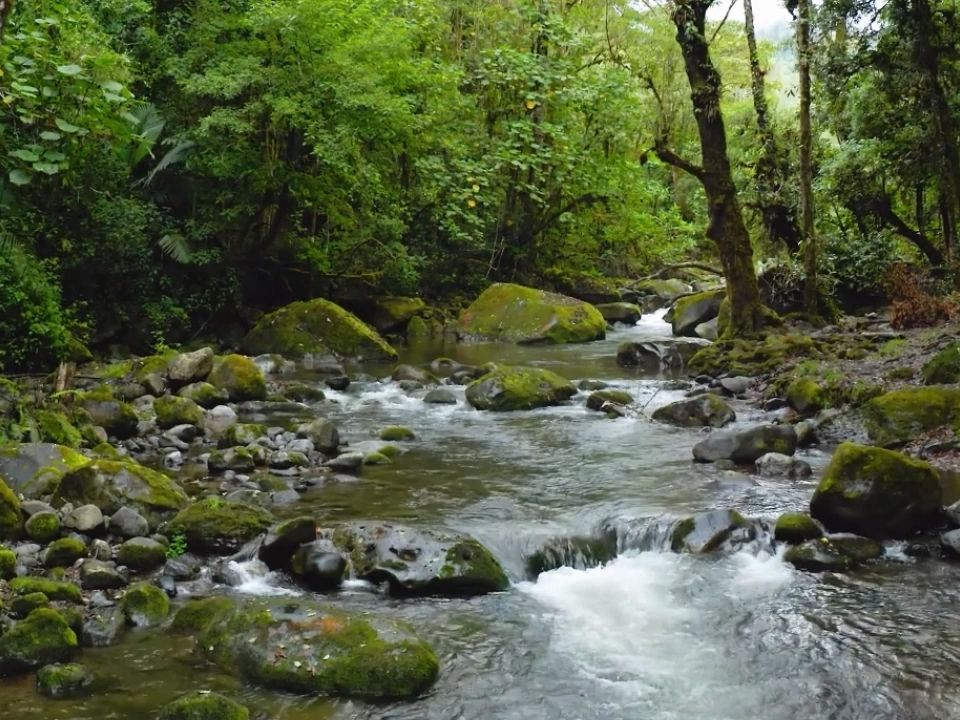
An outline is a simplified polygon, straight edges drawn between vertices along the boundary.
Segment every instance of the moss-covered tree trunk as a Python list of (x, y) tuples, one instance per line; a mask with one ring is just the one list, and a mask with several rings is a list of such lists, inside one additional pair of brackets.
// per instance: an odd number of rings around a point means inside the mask
[[(675, 0), (672, 15), (691, 91), (691, 97), (701, 145), (702, 165), (698, 167), (672, 156), (673, 160), (700, 179), (707, 197), (709, 214), (707, 234), (717, 246), (726, 281), (731, 313), (731, 320), (728, 333), (734, 336), (748, 335), (760, 328), (764, 317), (753, 260), (753, 252), (748, 231), (745, 225), (728, 155), (726, 130), (720, 106), (721, 78), (711, 60), (705, 30), (707, 11), (713, 0)], [(661, 152), (661, 157), (673, 155)]]
[(803, 238), (803, 263), (805, 276), (803, 297), (805, 311), (813, 316), (819, 314), (819, 299), (817, 273), (817, 248), (814, 218), (811, 105), (810, 46), (810, 21), (811, 9), (809, 0), (799, 0), (798, 6), (797, 37), (800, 101), (800, 198)]

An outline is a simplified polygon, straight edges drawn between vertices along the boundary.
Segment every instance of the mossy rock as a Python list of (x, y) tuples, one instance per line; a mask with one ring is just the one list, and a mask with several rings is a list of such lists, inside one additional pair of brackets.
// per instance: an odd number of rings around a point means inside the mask
[(602, 411), (605, 403), (611, 403), (622, 406), (628, 406), (634, 403), (633, 395), (624, 391), (605, 389), (591, 393), (588, 397), (586, 403), (587, 408), (594, 411)]
[(386, 455), (380, 452), (373, 452), (365, 454), (363, 464), (365, 465), (375, 466), (378, 465), (386, 465), (392, 463), (391, 459)]
[[(248, 681), (270, 689), (298, 693), (360, 698), (371, 700), (401, 700), (418, 696), (434, 683), (439, 671), (439, 663), (433, 650), (403, 625), (376, 617), (352, 615), (304, 601), (252, 603), (236, 609), (207, 627), (200, 635), (198, 645), (210, 659), (225, 670), (239, 674)], [(275, 652), (279, 645), (286, 647), (282, 654)]]
[(795, 360), (817, 357), (821, 352), (817, 344), (812, 338), (803, 335), (770, 333), (762, 338), (727, 340), (721, 340), (697, 352), (691, 359), (688, 366), (691, 373), (700, 374), (719, 375), (723, 373), (751, 377), (755, 377), (781, 370)]
[(369, 316), (363, 315), (370, 323), (375, 328), (380, 332), (393, 332), (400, 331), (415, 317), (427, 309), (426, 303), (420, 298), (396, 296), (384, 296), (372, 298)]
[(17, 559), (16, 554), (8, 548), (4, 547), (0, 547), (0, 580), (7, 580), (11, 579), (16, 575)]
[(220, 448), (239, 447), (244, 447), (255, 442), (260, 438), (265, 437), (267, 433), (267, 429), (265, 425), (254, 423), (236, 423), (228, 429), (218, 444)]
[(806, 415), (811, 415), (828, 406), (828, 400), (826, 394), (817, 381), (807, 377), (801, 377), (791, 382), (786, 391), (786, 398), (790, 406), (799, 413)]
[(25, 529), (27, 537), (36, 542), (42, 544), (50, 543), (60, 536), (61, 528), (61, 523), (58, 514), (53, 511), (41, 511), (28, 518), (25, 524)]
[(180, 512), (169, 524), (169, 533), (184, 533), (188, 547), (192, 552), (211, 553), (226, 553), (235, 552), (245, 543), (268, 529), (273, 521), (272, 515), (264, 509), (246, 504), (227, 502), (218, 498), (205, 498), (194, 503)]
[(18, 622), (9, 630), (0, 637), (0, 674), (6, 675), (30, 671), (49, 664), (68, 662), (74, 658), (79, 651), (77, 636), (62, 616), (54, 610), (47, 608), (41, 608), (34, 611), (25, 619)]
[(412, 430), (404, 426), (390, 426), (385, 428), (380, 432), (379, 437), (381, 440), (389, 442), (398, 442), (415, 440), (416, 436)]
[(81, 696), (86, 693), (94, 678), (91, 672), (84, 665), (73, 663), (66, 664), (50, 664), (39, 669), (37, 673), (37, 689), (40, 694), (55, 699), (61, 699)]
[(71, 448), (79, 448), (83, 442), (83, 437), (81, 432), (65, 412), (53, 410), (37, 410), (32, 413), (32, 418), (41, 442), (52, 443)]
[(306, 355), (334, 355), (341, 358), (360, 358), (368, 360), (396, 360), (398, 356), (396, 351), (373, 329), (351, 313), (334, 303), (324, 299), (314, 299), (290, 304), (263, 317), (243, 340), (242, 346), (245, 351), (254, 355), (273, 353), (279, 353), (287, 357), (300, 358)]
[(86, 556), (87, 550), (85, 543), (77, 537), (65, 537), (54, 541), (48, 547), (44, 555), (44, 565), (49, 568), (54, 567), (67, 567), (71, 566), (79, 559)]
[(233, 611), (235, 604), (233, 600), (220, 596), (189, 600), (175, 615), (170, 628), (176, 632), (188, 634), (199, 633), (209, 625)]
[(678, 298), (674, 303), (672, 309), (672, 328), (674, 336), (696, 336), (695, 330), (698, 325), (718, 317), (721, 304), (726, 296), (726, 292), (723, 288), (694, 294)]
[(216, 359), (207, 381), (215, 387), (226, 391), (231, 401), (238, 402), (253, 400), (263, 400), (267, 397), (266, 383), (264, 375), (260, 368), (249, 358), (241, 355), (233, 354)]
[(836, 451), (811, 501), (811, 515), (832, 532), (850, 532), (877, 539), (904, 538), (938, 527), (942, 522), (942, 491), (939, 473), (925, 462), (886, 449), (843, 443)]
[(724, 550), (733, 550), (753, 540), (756, 535), (756, 529), (753, 523), (735, 510), (715, 510), (682, 519), (675, 524), (670, 534), (671, 550), (675, 552), (698, 554), (706, 554)]
[(572, 383), (553, 372), (539, 368), (501, 366), (473, 382), (466, 388), (466, 399), (475, 408), (481, 410), (503, 411), (526, 410), (541, 407), (557, 405), (574, 396), (578, 392)]
[(687, 283), (681, 280), (674, 278), (666, 279), (650, 279), (639, 282), (633, 285), (634, 290), (641, 296), (655, 296), (666, 300), (671, 301), (683, 295), (689, 294), (692, 290), (691, 286)]
[(24, 443), (0, 448), (0, 481), (6, 482), (12, 490), (28, 499), (38, 499), (55, 492), (64, 473), (88, 464), (90, 459), (73, 449), (59, 445), (47, 443)]
[(186, 694), (162, 708), (157, 720), (249, 720), (249, 711), (244, 706), (217, 693), (212, 693), (208, 691), (200, 691)]
[(158, 426), (163, 429), (167, 429), (180, 425), (191, 425), (199, 428), (203, 428), (204, 414), (200, 406), (192, 400), (185, 397), (167, 395), (157, 399), (154, 403), (154, 409), (156, 413)]
[(119, 548), (117, 552), (117, 559), (119, 563), (137, 571), (148, 571), (163, 565), (166, 559), (166, 549), (161, 543), (149, 538), (140, 537), (127, 540)]
[(19, 499), (4, 481), (0, 478), (0, 539), (9, 540), (17, 539), (21, 534), (23, 526), (23, 521)]
[(458, 328), (462, 337), (469, 340), (490, 340), (523, 343), (539, 343), (556, 344), (588, 342), (605, 338), (606, 322), (601, 314), (593, 305), (570, 297), (513, 284), (495, 284), (486, 290), (461, 315)]
[(946, 426), (960, 430), (960, 388), (932, 386), (919, 388), (907, 388), (890, 392), (875, 398), (864, 405), (861, 411), (869, 438), (878, 444), (885, 445), (907, 442), (927, 431)]
[(851, 570), (864, 563), (882, 557), (884, 553), (883, 546), (874, 540), (856, 536), (855, 535), (823, 537), (806, 541), (790, 548), (784, 555), (784, 560), (801, 570), (812, 572), (845, 572)]
[(922, 374), (925, 385), (957, 384), (960, 380), (960, 342), (955, 342), (940, 351), (923, 366)]
[(10, 603), (10, 611), (13, 616), (21, 618), (25, 618), (36, 609), (49, 607), (50, 600), (43, 592), (36, 592), (15, 596)]
[(139, 417), (131, 404), (94, 392), (85, 393), (80, 400), (80, 406), (90, 419), (93, 424), (104, 428), (107, 433), (122, 440), (136, 436), (138, 432)]
[(777, 541), (794, 545), (821, 537), (823, 533), (822, 529), (810, 515), (806, 513), (792, 512), (794, 513), (785, 513), (779, 517), (775, 525), (774, 536)]
[(216, 387), (207, 381), (202, 381), (189, 384), (178, 390), (178, 396), (191, 400), (199, 406), (203, 408), (209, 409), (227, 402), (230, 400), (229, 393), (222, 389)]
[(736, 413), (723, 399), (711, 393), (705, 393), (699, 396), (675, 402), (658, 408), (651, 416), (655, 421), (680, 427), (708, 427), (721, 428), (736, 420)]
[(71, 583), (46, 578), (32, 577), (17, 577), (9, 582), (10, 588), (15, 595), (28, 595), (34, 593), (43, 593), (51, 600), (78, 604), (82, 603), (82, 595), (79, 587)]
[(164, 591), (153, 585), (145, 583), (140, 583), (130, 586), (120, 601), (120, 605), (128, 624), (138, 627), (152, 627), (162, 624), (170, 614), (170, 600)]

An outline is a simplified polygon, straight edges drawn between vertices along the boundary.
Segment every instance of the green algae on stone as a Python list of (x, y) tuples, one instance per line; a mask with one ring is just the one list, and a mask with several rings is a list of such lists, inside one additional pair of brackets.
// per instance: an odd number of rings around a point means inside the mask
[(45, 544), (51, 542), (60, 536), (61, 528), (61, 523), (58, 514), (53, 511), (42, 511), (36, 513), (27, 519), (24, 527), (27, 537), (38, 543)]
[(570, 297), (514, 284), (498, 283), (489, 287), (461, 314), (458, 327), (462, 337), (472, 340), (492, 340), (521, 343), (535, 343), (558, 344), (587, 342), (604, 339), (606, 331), (606, 322), (601, 314), (593, 305)]
[(675, 336), (695, 336), (695, 327), (718, 316), (722, 302), (726, 297), (726, 292), (723, 288), (689, 295), (678, 298), (672, 306), (672, 331)]
[(410, 429), (404, 426), (388, 426), (380, 432), (379, 437), (381, 440), (389, 442), (408, 441), (416, 439), (414, 432)]
[(129, 587), (120, 601), (120, 606), (128, 623), (138, 627), (151, 627), (164, 623), (170, 612), (170, 602), (168, 596), (162, 589), (147, 583), (138, 583)]
[(181, 425), (192, 425), (196, 427), (203, 427), (204, 413), (200, 406), (192, 400), (185, 397), (167, 395), (156, 399), (154, 403), (154, 410), (156, 414), (157, 424), (161, 429), (166, 429)]
[(237, 423), (229, 427), (217, 445), (221, 448), (238, 447), (244, 447), (255, 442), (260, 438), (265, 437), (267, 433), (267, 429), (265, 425), (254, 423)]
[(176, 612), (170, 628), (176, 632), (188, 634), (197, 633), (203, 630), (209, 625), (230, 613), (234, 609), (235, 603), (227, 597), (219, 596), (190, 600)]
[(87, 552), (87, 548), (83, 541), (76, 537), (64, 537), (52, 542), (45, 551), (43, 560), (46, 567), (67, 567), (72, 565), (79, 559), (86, 556)]
[(40, 694), (56, 699), (81, 696), (93, 682), (93, 675), (84, 665), (73, 663), (67, 664), (50, 664), (39, 669), (37, 673), (37, 688)]
[(822, 537), (805, 541), (788, 549), (784, 556), (784, 561), (793, 565), (798, 569), (810, 572), (847, 572), (868, 561), (882, 557), (884, 553), (883, 545), (873, 540), (855, 535)]
[(138, 431), (139, 416), (130, 404), (114, 398), (109, 388), (102, 388), (97, 390), (86, 392), (79, 396), (79, 405), (89, 418), (91, 423), (102, 427), (109, 434), (122, 440), (134, 437)]
[(16, 574), (17, 557), (13, 551), (5, 547), (0, 547), (0, 580), (8, 580), (13, 578)]
[(827, 406), (828, 402), (824, 392), (820, 385), (813, 379), (808, 377), (801, 377), (791, 382), (786, 391), (786, 398), (790, 406), (799, 413), (807, 415), (814, 414)]
[(49, 607), (50, 600), (43, 592), (35, 592), (22, 595), (18, 595), (13, 598), (10, 603), (9, 610), (14, 617), (25, 618), (36, 609)]
[(954, 384), (960, 383), (960, 342), (953, 342), (926, 362), (922, 369), (922, 376), (926, 385)]
[(890, 392), (875, 398), (864, 405), (861, 412), (869, 438), (880, 445), (887, 445), (906, 442), (927, 431), (946, 426), (956, 429), (960, 426), (960, 388), (937, 386), (908, 388)]
[(271, 353), (278, 353), (287, 357), (300, 358), (307, 354), (320, 355), (333, 355), (343, 358), (362, 358), (368, 360), (394, 360), (398, 357), (397, 353), (377, 332), (354, 315), (338, 305), (324, 298), (292, 303), (263, 317), (243, 340), (242, 346), (245, 351), (255, 355)]
[(420, 298), (396, 296), (384, 296), (371, 299), (371, 310), (369, 316), (370, 323), (380, 332), (389, 332), (402, 330), (413, 318), (427, 309), (426, 303)]
[(20, 503), (18, 498), (7, 484), (0, 477), (0, 539), (11, 540), (17, 539), (21, 533), (23, 525)]
[(206, 381), (215, 387), (226, 391), (231, 401), (238, 402), (253, 400), (263, 400), (267, 397), (266, 382), (262, 371), (250, 358), (240, 355), (233, 354), (216, 358), (211, 372)]
[(793, 544), (799, 544), (803, 542), (821, 537), (824, 533), (817, 523), (808, 513), (790, 512), (780, 516), (775, 524), (774, 536), (777, 541)]
[(56, 490), (64, 473), (88, 464), (90, 459), (74, 449), (49, 443), (22, 443), (0, 448), (0, 481), (4, 481), (12, 490), (28, 499), (37, 499), (50, 494)]
[(624, 391), (610, 389), (606, 389), (593, 392), (587, 397), (586, 406), (589, 410), (602, 411), (605, 403), (609, 402), (617, 405), (628, 406), (634, 402), (634, 398), (631, 394)]
[(165, 706), (158, 715), (158, 720), (249, 720), (249, 712), (246, 707), (217, 693), (206, 691), (196, 691), (183, 696)]
[(209, 497), (200, 500), (185, 508), (169, 523), (170, 533), (183, 533), (187, 542), (187, 546), (191, 551), (205, 553), (234, 552), (244, 544), (269, 528), (273, 521), (272, 515), (264, 509), (246, 504), (227, 502), (218, 498)]
[(229, 393), (216, 387), (210, 383), (205, 381), (191, 383), (183, 387), (178, 390), (177, 396), (191, 400), (201, 407), (209, 409), (229, 401)]
[(42, 593), (53, 601), (68, 602), (78, 604), (82, 603), (82, 595), (79, 587), (71, 583), (46, 578), (32, 577), (17, 577), (9, 582), (9, 587), (15, 595), (28, 595), (34, 593)]
[(559, 404), (575, 395), (577, 390), (568, 380), (548, 370), (537, 368), (500, 366), (467, 386), (466, 399), (477, 410), (505, 411), (526, 410)]
[(77, 448), (83, 443), (83, 437), (81, 432), (64, 412), (53, 410), (35, 410), (31, 416), (36, 427), (39, 441), (51, 443), (72, 448)]
[(811, 515), (832, 532), (850, 532), (876, 539), (903, 538), (937, 527), (941, 523), (942, 491), (939, 473), (927, 463), (887, 449), (844, 443), (838, 447), (811, 501)]
[(164, 564), (167, 554), (166, 548), (160, 543), (150, 538), (136, 537), (123, 542), (117, 551), (117, 562), (136, 571), (149, 571)]
[(780, 370), (796, 359), (816, 356), (818, 350), (816, 342), (808, 336), (795, 334), (781, 334), (771, 333), (762, 338), (748, 339), (720, 340), (697, 352), (691, 359), (688, 366), (691, 373), (715, 375), (726, 373), (750, 377), (755, 377)]
[(18, 622), (0, 637), (0, 674), (6, 675), (29, 671), (51, 663), (68, 662), (76, 656), (79, 651), (77, 636), (60, 614), (54, 610), (47, 608), (35, 609), (26, 619)]

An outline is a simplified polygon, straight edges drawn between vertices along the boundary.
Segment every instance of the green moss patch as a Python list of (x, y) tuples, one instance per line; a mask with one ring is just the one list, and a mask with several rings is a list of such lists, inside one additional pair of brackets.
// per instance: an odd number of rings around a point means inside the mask
[(188, 548), (195, 552), (233, 552), (249, 540), (266, 531), (273, 521), (272, 515), (262, 508), (239, 503), (229, 503), (217, 498), (205, 498), (182, 510), (170, 523), (169, 528), (170, 533), (183, 533), (186, 538)]

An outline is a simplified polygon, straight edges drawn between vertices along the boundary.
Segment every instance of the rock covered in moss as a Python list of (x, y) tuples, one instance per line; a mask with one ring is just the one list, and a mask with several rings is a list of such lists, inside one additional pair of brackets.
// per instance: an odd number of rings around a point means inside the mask
[(146, 583), (140, 583), (130, 586), (120, 601), (120, 605), (128, 624), (138, 627), (151, 627), (164, 623), (170, 612), (170, 602), (165, 592), (156, 586)]
[(189, 498), (175, 481), (163, 474), (130, 461), (112, 461), (100, 459), (68, 472), (63, 477), (55, 496), (55, 502), (69, 502), (75, 505), (94, 504), (106, 514), (113, 514), (125, 506), (130, 506), (142, 515), (154, 526), (161, 520), (186, 506)]
[(82, 696), (93, 682), (93, 674), (84, 665), (73, 663), (66, 664), (50, 664), (39, 669), (37, 673), (37, 688), (40, 694), (55, 699), (59, 699)]
[(792, 564), (798, 569), (811, 572), (846, 572), (866, 562), (882, 557), (884, 553), (883, 546), (871, 539), (850, 535), (835, 535), (806, 541), (790, 548), (784, 555), (784, 560)]
[(193, 552), (210, 553), (228, 553), (235, 552), (245, 543), (265, 531), (273, 522), (272, 514), (261, 508), (241, 503), (228, 502), (218, 498), (208, 497), (194, 503), (182, 510), (169, 524), (169, 532), (173, 534), (183, 533), (186, 539), (188, 548)]
[(113, 398), (111, 394), (106, 394), (96, 391), (84, 395), (80, 402), (80, 406), (86, 413), (93, 424), (104, 428), (111, 435), (122, 440), (137, 436), (139, 419), (133, 407), (124, 401)]
[(252, 472), (256, 466), (255, 458), (249, 449), (242, 447), (232, 447), (222, 450), (215, 450), (209, 454), (208, 467), (211, 473), (218, 473), (230, 471), (241, 473)]
[(166, 547), (152, 538), (136, 537), (122, 543), (117, 551), (117, 560), (121, 565), (125, 565), (135, 571), (149, 571), (163, 565), (166, 560)]
[(786, 391), (786, 399), (790, 406), (799, 413), (803, 415), (812, 415), (827, 407), (828, 403), (824, 390), (813, 378), (801, 377), (791, 382)]
[(17, 595), (27, 595), (33, 593), (43, 593), (51, 600), (78, 604), (82, 603), (82, 596), (79, 588), (71, 583), (44, 578), (34, 577), (17, 577), (9, 582), (10, 589)]
[(539, 368), (501, 366), (467, 386), (466, 399), (475, 408), (481, 410), (503, 411), (526, 410), (559, 404), (575, 395), (577, 390), (569, 381), (553, 372)]
[(181, 388), (177, 392), (178, 396), (192, 401), (202, 408), (210, 409), (229, 401), (229, 393), (225, 390), (216, 387), (210, 383), (205, 381), (192, 383)]
[(12, 578), (16, 575), (17, 560), (16, 555), (13, 551), (5, 547), (0, 547), (0, 580), (8, 580)]
[(0, 539), (13, 540), (20, 536), (23, 526), (23, 521), (19, 499), (5, 482), (0, 478)]
[(586, 342), (605, 338), (606, 322), (601, 314), (593, 305), (570, 297), (513, 284), (497, 283), (488, 288), (461, 315), (458, 327), (461, 337), (468, 340), (491, 340), (522, 343), (545, 343), (556, 344)]
[(86, 590), (94, 590), (115, 589), (123, 587), (127, 584), (126, 579), (116, 569), (106, 562), (92, 558), (84, 561), (80, 568), (80, 578), (82, 587)]
[(400, 595), (431, 595), (454, 596), (478, 595), (503, 590), (508, 587), (508, 579), (501, 565), (487, 548), (472, 537), (438, 530), (417, 529), (393, 523), (353, 523), (339, 527), (327, 536), (337, 549), (348, 557), (356, 577), (378, 584), (386, 583), (392, 593)]
[(334, 355), (341, 358), (360, 358), (368, 360), (395, 360), (398, 354), (377, 332), (354, 315), (333, 302), (323, 299), (315, 299), (290, 304), (263, 317), (243, 340), (242, 346), (245, 351), (255, 355), (270, 353), (278, 353), (287, 357), (300, 358), (306, 355)]
[(606, 404), (610, 403), (621, 406), (629, 406), (635, 401), (631, 394), (624, 391), (609, 389), (592, 392), (588, 397), (586, 403), (587, 408), (594, 411), (603, 411)]
[(44, 555), (44, 565), (47, 567), (67, 567), (71, 566), (79, 559), (86, 556), (87, 550), (85, 543), (77, 537), (65, 537), (54, 541), (48, 547)]
[(302, 516), (280, 522), (270, 527), (258, 552), (258, 557), (272, 570), (287, 568), (294, 553), (301, 545), (314, 541), (317, 536), (317, 524), (312, 516)]
[(237, 423), (229, 428), (218, 443), (219, 447), (225, 448), (249, 445), (266, 436), (267, 432), (266, 426), (258, 423)]
[(611, 323), (620, 323), (628, 325), (634, 325), (642, 318), (642, 309), (637, 305), (632, 303), (622, 302), (616, 302), (614, 303), (604, 303), (596, 306), (606, 322)]
[(811, 515), (832, 532), (851, 532), (873, 538), (904, 538), (939, 526), (942, 522), (942, 490), (939, 475), (931, 465), (899, 453), (879, 448), (843, 443), (836, 451), (811, 501)]
[(158, 720), (249, 720), (249, 711), (244, 706), (219, 694), (205, 691), (200, 691), (187, 694), (170, 703), (163, 708), (158, 716)]
[(235, 607), (235, 602), (229, 598), (221, 596), (208, 597), (190, 600), (176, 612), (171, 625), (173, 631), (181, 633), (199, 633), (207, 627), (233, 611)]
[(6, 675), (29, 671), (48, 664), (68, 662), (75, 657), (79, 649), (76, 635), (62, 616), (54, 610), (47, 608), (35, 609), (27, 618), (18, 622), (0, 637), (0, 674)]
[(721, 303), (726, 298), (726, 291), (721, 289), (693, 294), (678, 298), (672, 306), (672, 328), (674, 336), (695, 336), (696, 327), (718, 317)]
[(680, 427), (708, 427), (721, 428), (736, 420), (736, 413), (723, 399), (711, 393), (706, 393), (699, 396), (672, 403), (659, 408), (652, 414), (652, 419), (659, 422)]
[(215, 387), (226, 391), (231, 401), (238, 402), (253, 400), (263, 400), (267, 397), (266, 383), (263, 373), (251, 359), (242, 355), (232, 354), (215, 360), (207, 381)]
[(387, 442), (398, 442), (415, 440), (416, 436), (412, 430), (404, 426), (389, 426), (383, 429), (379, 435), (380, 439)]
[(255, 602), (238, 607), (206, 627), (197, 643), (210, 659), (224, 669), (241, 675), (248, 681), (267, 688), (289, 692), (382, 700), (396, 700), (417, 697), (434, 683), (439, 671), (439, 663), (432, 649), (403, 625), (378, 617), (350, 615), (308, 601)]
[(167, 395), (157, 399), (154, 403), (154, 411), (156, 412), (157, 424), (162, 430), (182, 425), (190, 425), (200, 428), (204, 426), (204, 412), (197, 403), (185, 397)]
[(705, 554), (723, 550), (728, 551), (735, 550), (752, 541), (757, 536), (757, 525), (734, 510), (716, 510), (692, 516), (679, 521), (674, 525), (670, 534), (671, 551), (698, 554)]
[(698, 462), (715, 462), (719, 460), (730, 460), (736, 463), (752, 463), (767, 453), (778, 453), (791, 456), (795, 453), (797, 446), (797, 436), (793, 427), (788, 425), (763, 424), (743, 430), (722, 430), (712, 433), (693, 448), (694, 459)]
[(823, 531), (814, 519), (807, 513), (792, 512), (781, 515), (777, 520), (774, 531), (774, 537), (778, 541), (790, 544), (799, 544), (808, 540), (813, 540), (823, 536)]
[(371, 299), (369, 313), (362, 316), (375, 328), (380, 332), (388, 333), (401, 331), (415, 317), (427, 309), (426, 303), (420, 298), (396, 296), (384, 296)]
[(27, 519), (24, 528), (28, 537), (38, 543), (45, 544), (50, 542), (59, 537), (61, 530), (61, 524), (60, 519), (57, 513), (48, 510), (35, 513)]
[(55, 491), (63, 474), (68, 471), (87, 464), (89, 459), (80, 453), (67, 447), (48, 443), (23, 443), (13, 446), (0, 448), (0, 481), (4, 482), (16, 493), (22, 494), (26, 499), (38, 499)]
[(25, 618), (36, 609), (49, 607), (50, 600), (44, 593), (38, 592), (15, 596), (10, 603), (9, 610), (14, 617), (21, 618)]
[(35, 410), (32, 415), (39, 438), (43, 442), (53, 443), (68, 447), (75, 448), (79, 447), (83, 440), (82, 433), (64, 412), (53, 410)]
[(945, 426), (960, 430), (960, 388), (933, 386), (920, 388), (906, 388), (886, 393), (867, 402), (861, 410), (867, 432), (871, 440), (882, 445), (893, 444), (908, 441), (927, 431)]
[(922, 369), (922, 373), (925, 384), (930, 385), (955, 384), (960, 382), (960, 342), (954, 342), (943, 349), (926, 362)]

